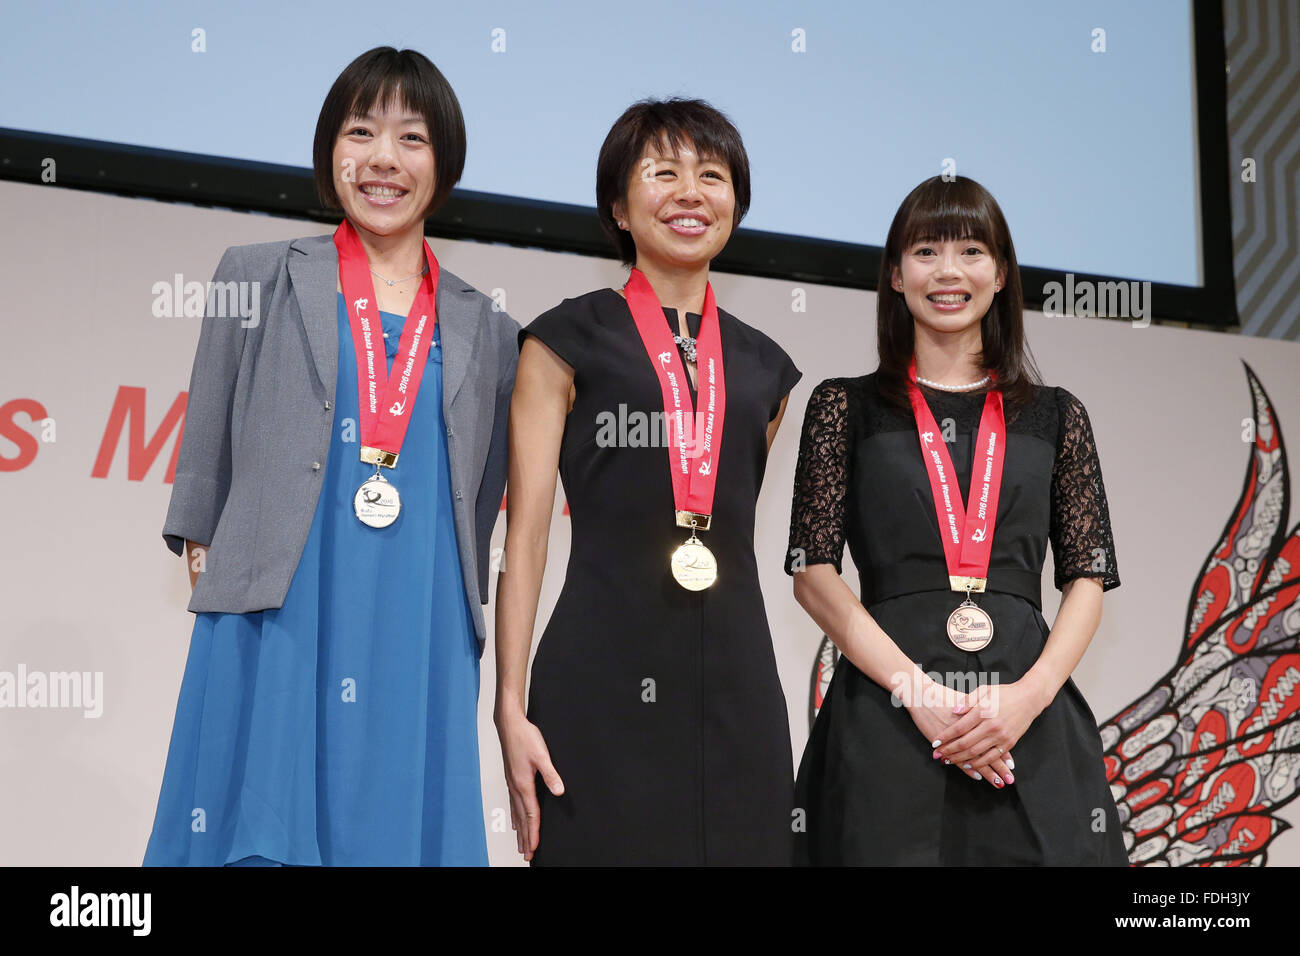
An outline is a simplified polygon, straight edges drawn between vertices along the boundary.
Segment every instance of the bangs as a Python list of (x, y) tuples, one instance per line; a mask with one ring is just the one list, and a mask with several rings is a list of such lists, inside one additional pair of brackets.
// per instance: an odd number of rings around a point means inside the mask
[(730, 156), (731, 144), (725, 141), (710, 124), (688, 123), (675, 123), (653, 130), (645, 129), (642, 150), (664, 146), (674, 159), (680, 158), (681, 149), (689, 147), (693, 148), (700, 160), (725, 163), (729, 168), (735, 168)]
[(396, 73), (372, 73), (367, 76), (357, 90), (346, 112), (346, 121), (363, 119), (367, 111), (374, 109), (381, 111), (399, 111), (404, 115), (421, 117), (432, 132), (432, 124), (426, 110), (420, 108), (409, 93), (411, 85), (402, 81), (402, 77)]
[(914, 243), (971, 240), (981, 242), (996, 252), (1002, 245), (992, 213), (982, 189), (970, 187), (970, 180), (947, 182), (937, 177), (917, 190), (902, 227), (900, 250), (910, 248)]

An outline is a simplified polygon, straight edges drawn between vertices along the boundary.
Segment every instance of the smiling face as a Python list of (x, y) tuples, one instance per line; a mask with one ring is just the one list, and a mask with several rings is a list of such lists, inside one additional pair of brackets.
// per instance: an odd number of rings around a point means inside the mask
[(899, 265), (892, 269), (892, 287), (903, 295), (913, 319), (936, 332), (962, 332), (979, 323), (988, 311), (996, 294), (1005, 283), (1005, 266), (1000, 267), (986, 242), (969, 239), (936, 241), (921, 239), (903, 249)]
[(381, 236), (391, 236), (413, 231), (422, 233), (424, 219), (433, 197), (436, 179), (435, 160), (426, 121), (411, 109), (398, 105), (387, 108), (377, 105), (363, 115), (350, 117), (343, 123), (333, 149), (333, 172), (335, 189), (345, 214), (357, 228)]
[(626, 199), (615, 202), (611, 208), (620, 227), (629, 231), (635, 244), (638, 268), (648, 263), (663, 269), (703, 268), (722, 251), (733, 230), (735, 199), (729, 165), (722, 161), (698, 156), (692, 143), (686, 142), (675, 154), (667, 143), (653, 141), (647, 145), (629, 181)]

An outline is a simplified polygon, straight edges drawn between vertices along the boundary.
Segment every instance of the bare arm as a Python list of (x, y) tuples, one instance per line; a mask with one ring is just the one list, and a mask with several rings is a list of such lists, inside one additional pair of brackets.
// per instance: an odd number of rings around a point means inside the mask
[(509, 418), (509, 453), (505, 557), (498, 577), (495, 626), (497, 685), (494, 717), (502, 748), (518, 850), (530, 860), (540, 838), (540, 813), (535, 791), (538, 772), (552, 793), (563, 794), (563, 783), (552, 764), (540, 731), (527, 720), (525, 697), (528, 662), (545, 565), (561, 443), (573, 395), (573, 369), (534, 336), (528, 336), (520, 354)]
[(521, 351), (509, 419), (509, 453), (505, 561), (498, 578), (495, 622), (497, 685), (495, 719), (524, 714), (526, 672), (545, 565), (556, 484), (560, 448), (572, 385), (573, 369), (537, 339), (529, 335)]
[(1103, 598), (1103, 586), (1099, 578), (1079, 577), (1066, 582), (1062, 590), (1062, 601), (1045, 645), (1036, 662), (1023, 679), (1031, 682), (1038, 694), (1041, 707), (1045, 708), (1055, 697), (1086, 651), (1100, 624)]
[(892, 691), (897, 687), (905, 694), (912, 688), (915, 673), (917, 680), (928, 681), (917, 666), (878, 625), (834, 567), (829, 564), (813, 564), (793, 575), (794, 595), (797, 601), (830, 639), (858, 670), (883, 688)]

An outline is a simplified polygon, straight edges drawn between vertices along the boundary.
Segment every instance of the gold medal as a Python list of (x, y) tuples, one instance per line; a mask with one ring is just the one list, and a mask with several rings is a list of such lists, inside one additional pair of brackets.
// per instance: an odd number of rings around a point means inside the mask
[(976, 652), (985, 648), (991, 641), (994, 629), (990, 615), (972, 601), (967, 590), (967, 597), (949, 616), (946, 629), (950, 641), (958, 648), (970, 652)]
[(692, 591), (699, 591), (709, 587), (717, 580), (717, 562), (712, 552), (692, 533), (691, 538), (676, 549), (671, 559), (670, 565), (673, 576), (682, 587)]

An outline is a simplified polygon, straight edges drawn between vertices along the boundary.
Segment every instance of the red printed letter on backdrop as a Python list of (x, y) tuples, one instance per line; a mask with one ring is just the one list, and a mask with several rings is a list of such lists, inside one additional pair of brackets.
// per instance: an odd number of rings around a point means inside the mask
[(16, 471), (24, 468), (32, 462), (37, 454), (39, 443), (35, 436), (17, 424), (13, 417), (20, 413), (26, 413), (34, 423), (42, 421), (48, 417), (45, 407), (35, 399), (19, 398), (0, 405), (0, 437), (7, 438), (18, 446), (18, 454), (11, 458), (0, 454), (0, 472)]
[(107, 478), (123, 427), (129, 417), (128, 440), (128, 480), (141, 481), (174, 430), (177, 437), (163, 483), (173, 483), (181, 442), (187, 396), (186, 392), (179, 392), (163, 421), (147, 444), (144, 443), (146, 390), (140, 387), (120, 386), (112, 408), (98, 454), (92, 472), (92, 477)]

